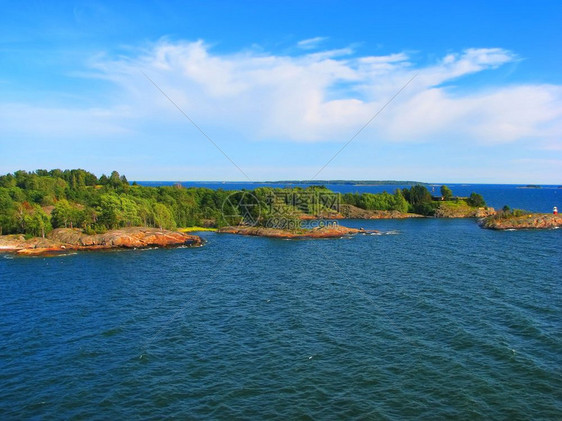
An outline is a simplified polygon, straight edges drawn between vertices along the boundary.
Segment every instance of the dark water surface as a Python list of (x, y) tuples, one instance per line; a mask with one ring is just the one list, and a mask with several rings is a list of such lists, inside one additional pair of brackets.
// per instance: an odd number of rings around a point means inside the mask
[(562, 415), (562, 230), (503, 232), (482, 230), (471, 220), (346, 221), (348, 225), (388, 231), (386, 235), (357, 236), (349, 239), (288, 241), (206, 233), (207, 244), (203, 248), (80, 253), (75, 255), (46, 258), (0, 257), (0, 419), (45, 418), (135, 419), (171, 417), (197, 419), (343, 419), (459, 418), (464, 419), (559, 419)]

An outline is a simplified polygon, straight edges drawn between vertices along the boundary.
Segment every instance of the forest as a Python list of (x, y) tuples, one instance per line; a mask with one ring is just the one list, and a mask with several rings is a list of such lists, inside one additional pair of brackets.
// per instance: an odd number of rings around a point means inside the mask
[[(417, 185), (390, 193), (350, 193), (339, 195), (321, 186), (278, 188), (262, 187), (247, 191), (214, 190), (201, 187), (184, 188), (179, 184), (173, 186), (151, 187), (128, 183), (126, 176), (114, 171), (108, 176), (104, 175), (98, 176), (83, 169), (55, 170), (20, 171), (0, 176), (0, 235), (21, 233), (30, 236), (45, 236), (50, 230), (61, 227), (80, 228), (87, 233), (98, 233), (121, 227), (136, 226), (147, 226), (168, 229), (196, 226), (220, 226), (242, 222), (249, 214), (262, 223), (270, 216), (280, 216), (296, 218), (303, 214), (313, 215), (326, 214), (337, 211), (336, 207), (342, 204), (351, 205), (368, 210), (393, 210), (401, 212), (413, 212), (428, 216), (433, 214), (441, 199), (453, 200), (452, 193), (445, 185), (441, 189), (442, 197), (434, 198), (425, 186)], [(472, 206), (484, 206), (485, 202), (479, 194), (473, 193), (466, 201)]]

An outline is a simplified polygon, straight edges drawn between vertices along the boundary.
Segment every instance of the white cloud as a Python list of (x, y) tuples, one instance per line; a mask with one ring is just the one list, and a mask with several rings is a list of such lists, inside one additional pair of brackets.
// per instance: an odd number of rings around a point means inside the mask
[(327, 37), (322, 37), (318, 36), (320, 37), (316, 37), (303, 40), (299, 41), (297, 44), (298, 47), (305, 50), (314, 49), (318, 47), (323, 41), (327, 40)]
[(448, 93), (446, 89), (433, 87), (418, 92), (396, 105), (388, 117), (380, 122), (381, 130), (387, 139), (402, 140), (428, 140), (449, 135), (451, 140), (460, 139), (485, 144), (503, 143), (532, 138), (542, 141), (547, 141), (559, 138), (562, 133), (562, 87), (551, 85), (522, 85), (492, 89), (482, 92), (467, 94), (460, 97)]
[(437, 64), (420, 70), (420, 79), (423, 80), (424, 85), (431, 86), (435, 86), (440, 84), (468, 74), (474, 73), (489, 69), (494, 69), (504, 64), (518, 60), (517, 56), (511, 52), (500, 48), (485, 48), (477, 49), (471, 48), (463, 51), (462, 54), (448, 54)]
[[(462, 76), (493, 69), (518, 59), (514, 53), (500, 48), (469, 49), (448, 55), (432, 65), (418, 67), (412, 57), (403, 52), (380, 56), (356, 56), (351, 49), (330, 50), (293, 56), (244, 51), (236, 54), (218, 54), (202, 41), (188, 42), (161, 41), (133, 54), (115, 59), (101, 55), (91, 59), (97, 77), (111, 81), (114, 105), (106, 109), (78, 110), (74, 108), (43, 108), (28, 104), (0, 104), (3, 117), (0, 124), (11, 132), (67, 134), (76, 138), (78, 133), (131, 133), (147, 121), (167, 127), (176, 124), (186, 124), (185, 120), (162, 94), (142, 75), (143, 71), (197, 123), (204, 128), (233, 134), (233, 138), (255, 141), (275, 140), (293, 142), (346, 141), (375, 114), (386, 101), (416, 73), (417, 77), (373, 122), (356, 141), (386, 141), (435, 142), (452, 139), (488, 144), (534, 139), (536, 148), (559, 150), (562, 133), (562, 87), (554, 85), (515, 85), (460, 92), (446, 82), (459, 83)], [(299, 42), (300, 47), (316, 45), (325, 39), (318, 37)], [(32, 126), (23, 121), (37, 121)]]
[[(468, 49), (460, 53), (450, 54), (433, 65), (417, 68), (408, 55), (402, 52), (384, 56), (353, 57), (350, 49), (332, 50), (297, 56), (287, 56), (247, 52), (227, 55), (214, 54), (203, 41), (171, 43), (162, 41), (137, 56), (115, 61), (103, 60), (96, 65), (108, 77), (140, 101), (142, 96), (155, 108), (173, 110), (159, 92), (147, 89), (147, 82), (140, 76), (140, 70), (145, 72), (195, 120), (233, 130), (251, 140), (280, 139), (291, 141), (340, 141), (349, 137), (359, 128), (417, 71), (418, 77), (374, 122), (365, 136), (390, 141), (426, 141), (450, 136), (484, 142), (507, 142), (530, 137), (550, 139), (561, 134), (559, 121), (562, 110), (562, 92), (560, 87), (551, 85), (525, 85), (500, 87), (461, 94), (443, 84), (469, 74), (497, 68), (503, 64), (517, 60), (517, 55), (499, 48)], [(312, 39), (303, 41), (304, 45), (313, 44)]]

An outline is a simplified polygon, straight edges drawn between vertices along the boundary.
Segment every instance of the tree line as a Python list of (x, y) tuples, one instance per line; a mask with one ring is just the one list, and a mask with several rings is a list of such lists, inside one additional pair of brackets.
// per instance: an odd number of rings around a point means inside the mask
[(33, 236), (43, 236), (54, 228), (64, 227), (81, 228), (90, 233), (103, 232), (109, 229), (131, 226), (149, 226), (167, 229), (173, 229), (179, 226), (191, 226), (218, 219), (221, 213), (221, 205), (228, 195), (227, 191), (215, 191), (205, 188), (147, 187), (129, 183), (125, 176), (113, 171), (109, 176), (103, 175), (99, 178), (90, 172), (80, 169), (62, 171), (58, 170), (39, 170), (32, 172), (20, 171), (10, 174), (0, 176), (0, 234), (24, 233)]
[[(334, 210), (334, 203), (325, 199), (337, 195), (323, 186), (297, 187), (284, 189), (267, 187), (262, 187), (249, 191), (214, 190), (201, 187), (184, 188), (179, 185), (153, 187), (130, 184), (126, 177), (114, 170), (109, 176), (103, 175), (99, 177), (83, 169), (20, 171), (0, 176), (0, 234), (22, 233), (31, 236), (44, 236), (52, 229), (61, 227), (80, 228), (89, 233), (99, 233), (111, 229), (132, 226), (146, 226), (170, 229), (200, 225), (223, 225), (243, 220), (247, 213), (253, 213), (255, 217), (264, 219), (273, 215), (282, 215), (296, 217), (300, 214), (317, 214), (323, 211)], [(392, 210), (430, 215), (435, 211), (436, 202), (425, 186), (417, 185), (392, 193), (348, 193), (338, 196), (339, 203), (348, 204), (367, 210)], [(474, 206), (485, 206), (482, 197), (474, 193), (467, 201)], [(450, 200), (453, 195), (442, 189)]]

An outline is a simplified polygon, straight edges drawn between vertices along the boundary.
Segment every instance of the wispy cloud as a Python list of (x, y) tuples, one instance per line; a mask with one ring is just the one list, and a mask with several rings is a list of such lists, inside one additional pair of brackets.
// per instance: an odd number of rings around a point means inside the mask
[(135, 56), (113, 60), (101, 59), (96, 64), (98, 70), (130, 95), (128, 102), (149, 104), (139, 111), (159, 115), (168, 107), (157, 94), (146, 89), (140, 70), (145, 71), (188, 112), (200, 121), (236, 131), (251, 140), (283, 139), (289, 141), (340, 141), (361, 125), (415, 72), (420, 73), (415, 82), (377, 121), (365, 136), (383, 141), (426, 141), (449, 137), (482, 142), (508, 142), (530, 137), (551, 139), (561, 135), (562, 97), (561, 87), (553, 85), (517, 85), (492, 87), (460, 94), (444, 84), (474, 73), (491, 70), (518, 59), (511, 51), (496, 48), (468, 49), (445, 57), (433, 64), (424, 67), (416, 66), (413, 59), (403, 52), (382, 56), (352, 56), (350, 50), (330, 50), (295, 56), (288, 56), (247, 52), (226, 55), (216, 54), (202, 41), (192, 42), (159, 42)]
[[(166, 99), (148, 83), (142, 72), (146, 73), (197, 122), (211, 131), (231, 134), (223, 141), (330, 142), (344, 142), (375, 113), (380, 106), (416, 72), (420, 75), (357, 140), (364, 143), (397, 142), (465, 142), (488, 145), (526, 140), (530, 148), (560, 150), (562, 134), (562, 86), (547, 84), (515, 84), (460, 91), (448, 81), (459, 85), (461, 77), (480, 72), (490, 71), (519, 59), (515, 53), (499, 48), (473, 48), (450, 54), (428, 65), (417, 65), (415, 57), (403, 52), (380, 56), (359, 56), (349, 49), (318, 51), (290, 56), (243, 50), (233, 54), (216, 53), (204, 41), (176, 42), (163, 40), (118, 58), (101, 55), (92, 58), (88, 76), (102, 78), (110, 82), (111, 87), (106, 97), (114, 104), (82, 110), (60, 104), (55, 108), (40, 107), (33, 104), (0, 103), (0, 124), (4, 132), (45, 138), (51, 135), (72, 137), (129, 134), (142, 131), (147, 121), (167, 128), (185, 123)], [(300, 47), (317, 45), (325, 38), (319, 37), (299, 42)]]
[(298, 47), (304, 50), (308, 50), (318, 48), (320, 44), (327, 40), (329, 38), (325, 37), (323, 37), (317, 36), (319, 37), (315, 37), (299, 41), (297, 44)]

